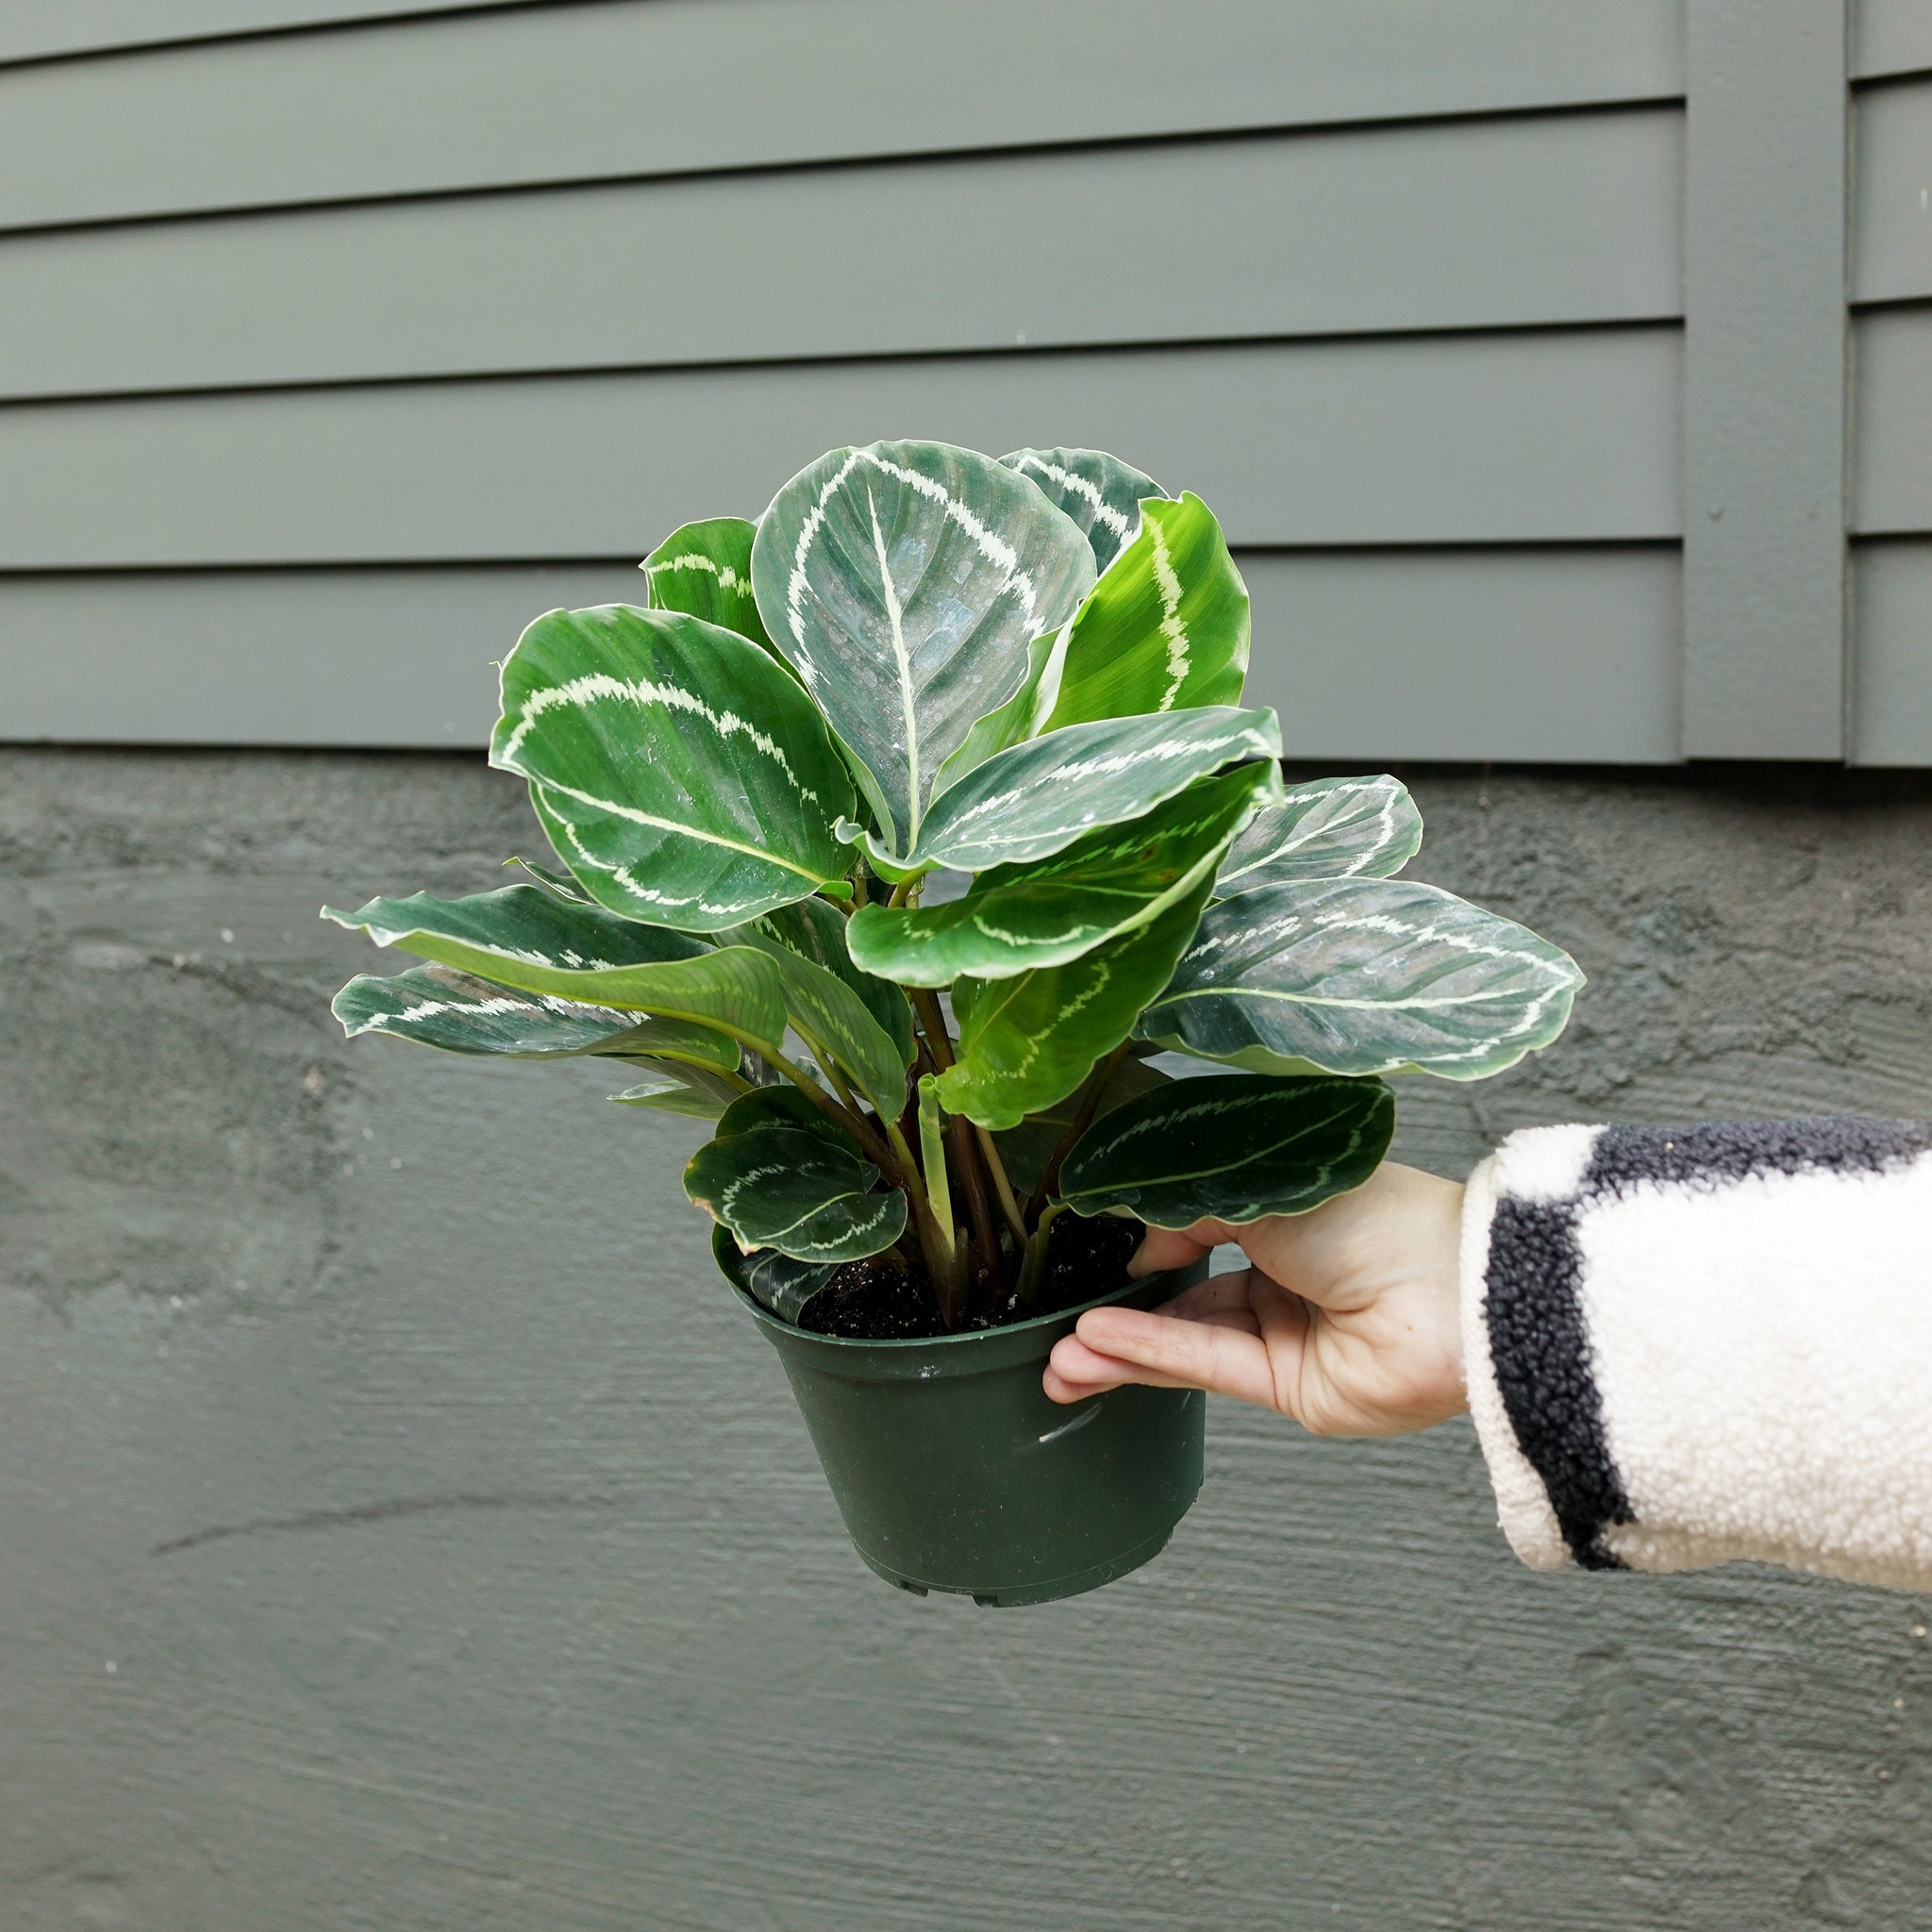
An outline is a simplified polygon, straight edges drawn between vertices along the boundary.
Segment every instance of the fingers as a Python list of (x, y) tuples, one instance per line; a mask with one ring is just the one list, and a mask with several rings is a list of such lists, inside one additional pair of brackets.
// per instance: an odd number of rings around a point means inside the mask
[(1049, 1398), (1061, 1404), (1087, 1400), (1093, 1396), (1128, 1384), (1160, 1387), (1191, 1386), (1088, 1349), (1072, 1336), (1058, 1344), (1041, 1380)]
[(1199, 1388), (1274, 1407), (1274, 1378), (1267, 1347), (1251, 1321), (1234, 1324), (1112, 1307), (1091, 1310), (1081, 1318), (1076, 1333), (1057, 1344), (1050, 1361), (1054, 1374), (1065, 1386), (1116, 1386), (1125, 1379), (1158, 1386)]
[[(1195, 1386), (1148, 1371), (1133, 1362), (1108, 1356), (1091, 1347), (1076, 1334), (1064, 1337), (1055, 1349), (1042, 1379), (1046, 1392), (1055, 1402), (1071, 1403), (1127, 1383), (1142, 1383), (1148, 1386)], [(1155, 1311), (1159, 1316), (1217, 1325), (1227, 1325), (1254, 1335), (1259, 1330), (1247, 1298), (1247, 1272), (1212, 1277), (1188, 1290)]]

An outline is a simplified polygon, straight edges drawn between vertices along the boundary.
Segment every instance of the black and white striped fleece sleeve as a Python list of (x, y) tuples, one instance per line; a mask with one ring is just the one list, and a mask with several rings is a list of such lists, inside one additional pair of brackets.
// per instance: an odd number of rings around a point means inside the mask
[(1863, 1581), (1932, 1591), (1932, 1124), (1907, 1122), (1815, 1120), (1663, 1129), (1561, 1125), (1515, 1133), (1471, 1176), (1463, 1220), (1462, 1317), (1470, 1401), (1509, 1542), (1526, 1564), (1674, 1571), (1745, 1557)]

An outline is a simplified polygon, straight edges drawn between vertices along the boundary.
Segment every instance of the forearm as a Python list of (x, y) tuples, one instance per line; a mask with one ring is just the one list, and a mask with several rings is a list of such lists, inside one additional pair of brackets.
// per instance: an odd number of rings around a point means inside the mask
[(1669, 1571), (1747, 1557), (1872, 1582), (1932, 1590), (1932, 1125), (1891, 1122), (1818, 1121), (1770, 1125), (1655, 1129), (1557, 1127), (1516, 1134), (1471, 1179), (1463, 1215), (1462, 1330), (1469, 1395), (1509, 1541), (1526, 1562)]

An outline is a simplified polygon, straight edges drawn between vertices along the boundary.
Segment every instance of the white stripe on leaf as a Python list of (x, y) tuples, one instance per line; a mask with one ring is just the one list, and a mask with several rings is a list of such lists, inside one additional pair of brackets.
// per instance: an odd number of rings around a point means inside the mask
[(1170, 711), (1188, 676), (1191, 661), (1189, 635), (1180, 614), (1182, 586), (1175, 572), (1159, 519), (1148, 519), (1147, 527), (1152, 534), (1154, 574), (1162, 602), (1162, 616), (1159, 628), (1167, 647), (1168, 686), (1157, 709), (1162, 713)]
[[(511, 764), (537, 720), (555, 708), (585, 709), (600, 698), (625, 701), (646, 709), (655, 705), (704, 719), (725, 741), (741, 733), (758, 752), (778, 766), (802, 803), (820, 804), (819, 794), (800, 781), (782, 744), (736, 712), (715, 710), (697, 695), (677, 685), (642, 678), (624, 679), (603, 672), (591, 672), (559, 684), (532, 690), (523, 700), (522, 716), (499, 753), (500, 763)], [(548, 790), (568, 790), (546, 780)], [(612, 805), (609, 808), (625, 816), (625, 808)], [(663, 823), (640, 817), (639, 823)]]

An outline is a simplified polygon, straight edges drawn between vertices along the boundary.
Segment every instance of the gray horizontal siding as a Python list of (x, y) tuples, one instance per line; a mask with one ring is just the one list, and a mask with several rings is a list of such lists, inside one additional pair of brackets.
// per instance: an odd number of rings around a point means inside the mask
[(208, 209), (847, 158), (1658, 98), (1682, 92), (1682, 0), (1197, 0), (1181, 14), (1164, 0), (1044, 6), (1037, 0), (955, 0), (943, 7), (880, 0), (638, 0), (634, 4), (523, 8), (207, 45), (0, 73), (0, 226), (75, 223)]
[(610, 365), (639, 366), (985, 348), (1647, 319), (1680, 313), (1682, 111), (1667, 108), (1081, 151), (679, 180), (24, 235), (0, 245), (0, 393), (14, 396)]
[(0, 12), (0, 61), (13, 61), (137, 47), (171, 45), (224, 35), (494, 6), (529, 4), (526, 0), (8, 0)]
[(1322, 553), (1240, 559), (1254, 602), (1255, 638), (1246, 702), (1277, 707), (1289, 757), (1370, 764), (1406, 759), (1672, 762), (1680, 757), (1678, 697), (1682, 642), (1681, 561), (1675, 545), (1636, 548)]
[[(1932, 296), (1932, 75), (1924, 79), (1860, 92), (1856, 104), (1856, 159), (1851, 290), (1855, 302)], [(1928, 27), (1932, 27), (1932, 3), (1925, 7)]]
[(1932, 765), (1932, 541), (1886, 541), (1855, 546), (1853, 580), (1858, 643), (1850, 705), (1854, 760), (1868, 765)]
[(1855, 398), (1853, 530), (1865, 534), (1932, 532), (1932, 308), (1877, 310), (1857, 319), (1855, 334)]
[[(614, 562), (542, 568), (143, 573), (0, 578), (0, 676), (8, 738), (151, 742), (477, 746), (485, 742), (495, 713), (494, 662), (541, 609), (637, 598), (635, 566)], [(1527, 730), (1544, 758), (1582, 761), (1660, 762), (1676, 757), (1677, 563), (1674, 550), (1660, 549), (1241, 557), (1257, 616), (1250, 701), (1279, 706), (1290, 756), (1380, 761), (1407, 758), (1487, 759), (1519, 756)]]
[(927, 436), (996, 452), (1024, 443), (1110, 447), (1214, 504), (1235, 543), (1278, 545), (1670, 538), (1679, 533), (1678, 330), (1657, 328), (919, 360), (372, 387), (9, 407), (0, 417), (0, 568), (495, 558), (637, 554), (689, 516), (760, 511), (778, 482), (826, 447), (880, 436)]
[(1867, 542), (1853, 549), (1853, 604), (1859, 641), (1851, 688), (1851, 755), (1857, 765), (1932, 765), (1932, 541), (1922, 542)]
[[(1932, 765), (1932, 540), (1854, 543), (1850, 570), (1854, 642), (1846, 696), (1850, 758), (1860, 765)], [(1852, 526), (1862, 533), (1932, 532), (1932, 308), (1906, 308), (1855, 317)], [(1850, 289), (1854, 302), (1911, 302), (1932, 294), (1932, 74), (1858, 89), (1854, 96), (1855, 162)], [(1932, 69), (1932, 8), (1920, 0), (1863, 0), (1855, 14), (1854, 74), (1911, 75)]]
[(1924, 0), (1856, 0), (1853, 11), (1851, 72), (1861, 79), (1920, 70), (1932, 70), (1932, 8)]
[(556, 567), (183, 573), (0, 577), (0, 711), (7, 739), (121, 742), (475, 747), (486, 743), (497, 711), (495, 669), (526, 623), (544, 609), (641, 600), (643, 580), (633, 562)]

